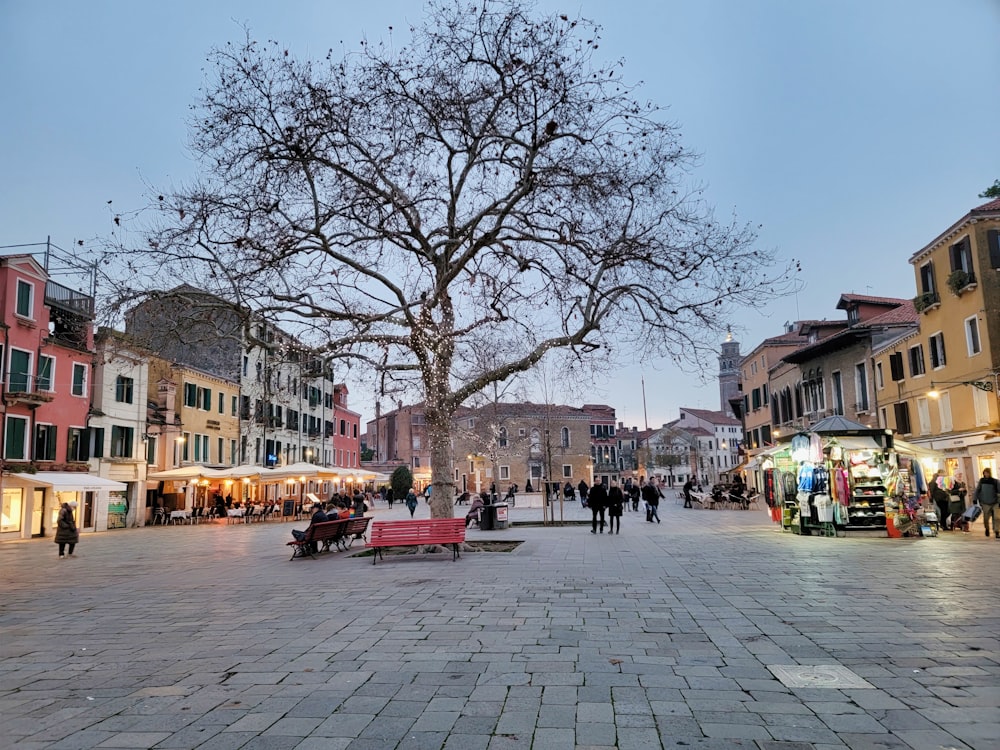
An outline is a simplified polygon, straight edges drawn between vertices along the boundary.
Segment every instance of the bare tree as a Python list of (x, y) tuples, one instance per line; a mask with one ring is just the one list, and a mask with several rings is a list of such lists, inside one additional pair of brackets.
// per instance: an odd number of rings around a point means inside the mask
[[(192, 123), (191, 150), (204, 169), (199, 182), (152, 198), (161, 218), (147, 228), (144, 248), (118, 244), (127, 274), (120, 295), (132, 301), (151, 288), (168, 289), (182, 279), (226, 299), (233, 307), (290, 327), (326, 356), (358, 358), (389, 383), (415, 383), (425, 404), (432, 455), (434, 517), (452, 516), (451, 418), (458, 406), (490, 384), (529, 370), (552, 350), (570, 350), (581, 357), (609, 345), (639, 346), (652, 355), (692, 358), (711, 350), (735, 309), (762, 305), (785, 279), (769, 252), (756, 249), (753, 230), (734, 222), (719, 222), (688, 182), (696, 158), (681, 145), (678, 128), (624, 79), (622, 63), (597, 60), (599, 29), (591, 22), (560, 15), (542, 16), (518, 0), (435, 0), (402, 49), (364, 43), (359, 52), (303, 61), (276, 42), (228, 44), (210, 54), (210, 72)], [(463, 365), (483, 339), (505, 342), (494, 367), (468, 373)]]

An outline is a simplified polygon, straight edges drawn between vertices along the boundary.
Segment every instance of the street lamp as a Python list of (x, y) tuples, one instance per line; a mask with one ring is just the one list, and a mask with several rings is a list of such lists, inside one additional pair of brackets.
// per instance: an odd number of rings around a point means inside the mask
[(985, 392), (992, 392), (996, 389), (994, 382), (990, 380), (969, 380), (965, 381), (931, 381), (931, 389), (927, 394), (932, 398), (939, 398), (940, 394), (936, 387), (940, 385), (968, 385)]

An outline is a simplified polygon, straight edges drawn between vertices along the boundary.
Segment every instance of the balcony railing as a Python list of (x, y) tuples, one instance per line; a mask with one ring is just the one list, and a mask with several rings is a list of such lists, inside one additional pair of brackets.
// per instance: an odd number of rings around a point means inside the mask
[(48, 280), (45, 287), (45, 303), (49, 305), (63, 308), (90, 317), (94, 316), (94, 298), (53, 281)]

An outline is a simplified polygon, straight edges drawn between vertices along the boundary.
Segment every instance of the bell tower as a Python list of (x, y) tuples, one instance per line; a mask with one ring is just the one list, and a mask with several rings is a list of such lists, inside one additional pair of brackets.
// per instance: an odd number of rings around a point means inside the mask
[(728, 400), (739, 397), (740, 364), (741, 360), (740, 349), (740, 343), (733, 340), (733, 336), (730, 330), (721, 346), (721, 351), (719, 357), (719, 371), (720, 411), (730, 416), (735, 416)]

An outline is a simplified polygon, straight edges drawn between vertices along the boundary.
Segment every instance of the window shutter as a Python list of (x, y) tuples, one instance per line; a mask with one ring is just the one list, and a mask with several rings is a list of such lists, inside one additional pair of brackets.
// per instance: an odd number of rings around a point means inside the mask
[(891, 377), (892, 381), (901, 381), (904, 377), (902, 353), (897, 352), (890, 355), (889, 359), (891, 372)]
[(993, 229), (987, 231), (987, 242), (989, 251), (990, 267), (994, 269), (1000, 269), (1000, 230)]
[(908, 402), (894, 404), (895, 419), (897, 431), (901, 434), (910, 434), (911, 430), (910, 425)]

